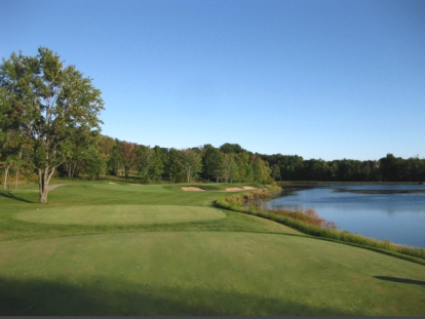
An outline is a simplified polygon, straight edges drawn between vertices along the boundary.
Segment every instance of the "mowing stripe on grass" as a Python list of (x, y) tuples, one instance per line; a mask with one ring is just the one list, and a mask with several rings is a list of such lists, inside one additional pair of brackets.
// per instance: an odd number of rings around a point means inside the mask
[(109, 225), (162, 224), (175, 223), (221, 219), (227, 216), (218, 209), (206, 207), (186, 206), (160, 205), (90, 205), (88, 206), (58, 207), (39, 207), (16, 214), (15, 218), (26, 221), (38, 223), (55, 224), (94, 225)]

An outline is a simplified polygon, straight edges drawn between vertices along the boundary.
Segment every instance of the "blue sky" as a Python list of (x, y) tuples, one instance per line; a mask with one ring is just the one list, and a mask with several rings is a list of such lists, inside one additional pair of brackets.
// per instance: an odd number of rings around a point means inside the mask
[(102, 91), (105, 107), (101, 115), (103, 134), (144, 145), (182, 148), (198, 146), (209, 143), (217, 147), (227, 142), (240, 144), (244, 149), (265, 154), (299, 155), (305, 158), (377, 160), (389, 153), (405, 158), (416, 156), (425, 158), (425, 1), (355, 0), (320, 1), (250, 0), (154, 0), (149, 1), (67, 0), (0, 0), (0, 56), (7, 59), (12, 52), (22, 51), (24, 55), (36, 55), (38, 46), (44, 46), (58, 53), (66, 65), (72, 64), (93, 80), (94, 85)]

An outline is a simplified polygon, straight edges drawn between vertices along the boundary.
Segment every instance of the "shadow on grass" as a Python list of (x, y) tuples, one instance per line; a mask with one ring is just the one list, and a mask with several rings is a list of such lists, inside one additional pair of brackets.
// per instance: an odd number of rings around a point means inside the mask
[(425, 281), (414, 280), (410, 279), (401, 278), (384, 276), (374, 276), (374, 278), (382, 280), (395, 282), (412, 284), (424, 286), (425, 288)]
[(150, 286), (146, 284), (130, 282), (117, 281), (111, 282), (104, 278), (92, 278), (90, 283), (78, 282), (74, 284), (64, 283), (34, 279), (26, 280), (19, 280), (0, 277), (0, 316), (15, 315), (112, 315), (251, 315), (351, 315), (354, 314), (324, 306), (317, 306), (309, 305), (302, 300), (296, 301), (290, 301), (284, 298), (279, 299), (271, 297), (244, 294), (237, 291), (223, 288), (219, 290), (194, 287)]
[(3, 197), (19, 201), (30, 203), (35, 203), (32, 201), (28, 200), (21, 197), (16, 196), (9, 192), (0, 191), (0, 196)]

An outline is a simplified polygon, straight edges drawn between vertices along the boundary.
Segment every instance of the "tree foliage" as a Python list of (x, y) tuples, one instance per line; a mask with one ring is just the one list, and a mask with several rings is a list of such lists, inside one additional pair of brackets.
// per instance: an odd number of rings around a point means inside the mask
[(37, 171), (39, 182), (39, 203), (46, 203), (48, 186), (50, 180), (56, 168), (66, 161), (68, 143), (77, 129), (99, 129), (99, 113), (103, 108), (103, 101), (100, 96), (100, 91), (92, 86), (91, 79), (86, 77), (73, 66), (65, 66), (57, 54), (46, 48), (40, 47), (36, 56), (32, 57), (13, 53), (8, 60), (3, 59), (0, 69), (0, 87), (4, 89), (8, 103), (2, 103), (0, 111), (2, 130), (16, 129), (31, 142), (32, 150), (32, 161)]
[(192, 149), (187, 148), (189, 149), (184, 149), (180, 151), (180, 161), (186, 175), (187, 182), (189, 182), (202, 170), (202, 166), (201, 157), (200, 153)]

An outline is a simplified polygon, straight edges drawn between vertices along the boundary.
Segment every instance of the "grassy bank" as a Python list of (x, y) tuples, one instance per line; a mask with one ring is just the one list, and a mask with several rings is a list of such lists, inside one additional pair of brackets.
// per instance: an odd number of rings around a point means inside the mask
[(336, 229), (335, 224), (326, 221), (318, 217), (317, 213), (312, 210), (307, 210), (303, 212), (283, 210), (265, 210), (253, 205), (248, 208), (243, 204), (248, 201), (257, 198), (268, 198), (264, 191), (259, 193), (255, 193), (222, 197), (215, 202), (217, 206), (223, 208), (254, 215), (269, 219), (283, 224), (298, 230), (309, 235), (322, 238), (335, 240), (346, 243), (353, 244), (383, 252), (391, 253), (395, 256), (406, 259), (425, 264), (425, 250), (420, 248), (410, 247), (402, 245), (397, 245), (388, 241), (381, 241), (354, 234), (347, 231), (340, 231)]

